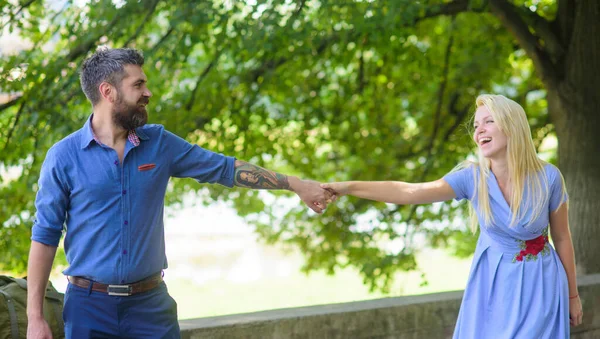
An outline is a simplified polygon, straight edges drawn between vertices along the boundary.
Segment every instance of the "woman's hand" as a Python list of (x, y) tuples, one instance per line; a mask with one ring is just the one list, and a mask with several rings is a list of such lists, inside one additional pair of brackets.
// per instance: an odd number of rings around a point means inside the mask
[(569, 300), (569, 308), (570, 322), (571, 326), (577, 326), (581, 324), (582, 323), (582, 319), (583, 313), (582, 308), (581, 301), (579, 296)]

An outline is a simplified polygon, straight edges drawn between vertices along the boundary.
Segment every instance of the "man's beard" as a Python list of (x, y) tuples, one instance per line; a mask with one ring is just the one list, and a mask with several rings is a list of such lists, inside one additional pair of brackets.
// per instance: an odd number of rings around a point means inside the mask
[(132, 105), (125, 102), (119, 92), (112, 114), (113, 123), (117, 126), (129, 131), (147, 124), (148, 115), (145, 106), (138, 106), (141, 104), (148, 104), (148, 98), (142, 97), (136, 104)]

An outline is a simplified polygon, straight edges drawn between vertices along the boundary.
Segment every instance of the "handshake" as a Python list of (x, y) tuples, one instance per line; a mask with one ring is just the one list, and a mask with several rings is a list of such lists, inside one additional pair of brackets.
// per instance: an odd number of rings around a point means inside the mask
[(302, 180), (298, 179), (296, 180), (290, 180), (290, 187), (292, 191), (296, 193), (307, 206), (317, 213), (322, 213), (326, 208), (328, 204), (334, 201), (339, 197), (346, 194), (346, 184), (341, 182), (329, 183), (325, 184), (310, 180)]

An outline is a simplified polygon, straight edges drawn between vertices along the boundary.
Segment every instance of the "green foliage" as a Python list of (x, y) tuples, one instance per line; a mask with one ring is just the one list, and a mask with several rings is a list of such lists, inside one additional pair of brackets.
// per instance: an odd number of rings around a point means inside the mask
[[(100, 45), (135, 47), (144, 51), (149, 85), (154, 95), (150, 102), (150, 122), (164, 124), (166, 128), (204, 147), (286, 173), (319, 180), (399, 180), (413, 182), (439, 179), (474, 150), (467, 126), (478, 93), (495, 91), (518, 99), (528, 111), (538, 142), (553, 131), (546, 114), (545, 92), (533, 73), (532, 64), (501, 24), (475, 0), (468, 11), (454, 16), (442, 15), (447, 1), (265, 1), (122, 1), (98, 0), (81, 7), (66, 1), (33, 1), (20, 11), (18, 6), (2, 3), (2, 23), (25, 42), (28, 48), (12, 53), (2, 51), (0, 92), (10, 95), (0, 112), (0, 170), (12, 168), (23, 172), (11, 181), (4, 173), (0, 185), (0, 258), (0, 269), (25, 269), (39, 168), (49, 146), (82, 126), (92, 109), (79, 88), (77, 66)], [(321, 217), (308, 212), (305, 206), (288, 207), (263, 203), (256, 191), (211, 187), (205, 201), (226, 200), (256, 226), (262, 240), (298, 246), (306, 255), (305, 271), (320, 269), (333, 273), (339, 267), (356, 266), (372, 289), (388, 290), (394, 271), (416, 269), (415, 252), (425, 243), (452, 247), (461, 255), (472, 251), (474, 236), (467, 236), (462, 209), (455, 204), (428, 206), (394, 206), (343, 197)], [(167, 202), (176, 204), (184, 193), (206, 187), (189, 180), (173, 180)], [(554, 15), (553, 1), (536, 1), (540, 15)]]

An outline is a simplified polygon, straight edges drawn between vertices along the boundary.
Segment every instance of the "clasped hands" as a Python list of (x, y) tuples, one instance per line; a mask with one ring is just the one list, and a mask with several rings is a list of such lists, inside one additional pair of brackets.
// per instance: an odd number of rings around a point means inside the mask
[(322, 184), (318, 182), (310, 180), (300, 180), (293, 188), (293, 190), (307, 206), (317, 213), (322, 213), (326, 208), (328, 204), (336, 200), (340, 196), (344, 194), (343, 187), (337, 187), (342, 183), (336, 183)]

